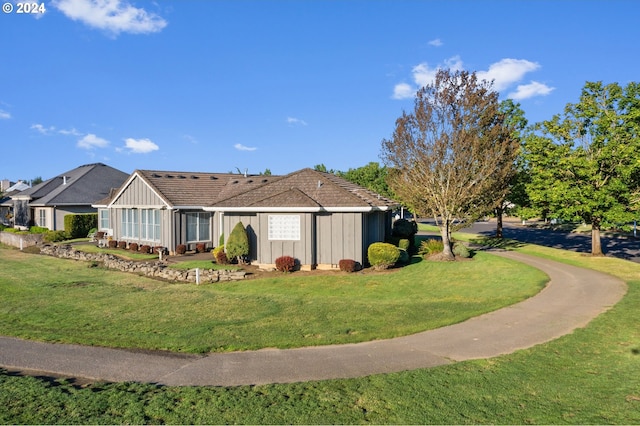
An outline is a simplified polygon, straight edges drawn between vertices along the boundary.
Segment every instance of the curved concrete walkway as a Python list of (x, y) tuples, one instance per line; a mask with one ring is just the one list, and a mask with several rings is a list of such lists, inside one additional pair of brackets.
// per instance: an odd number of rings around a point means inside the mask
[(212, 354), (203, 356), (114, 349), (63, 344), (52, 344), (0, 337), (0, 365), (6, 369), (108, 381), (136, 381), (178, 386), (185, 385), (205, 385), (228, 386), (255, 384), (280, 383), (355, 377), (437, 366), (463, 360), (494, 357), (549, 341), (584, 326), (591, 320), (618, 302), (626, 292), (626, 285), (623, 281), (605, 274), (514, 252), (499, 252), (498, 255), (534, 266), (549, 275), (551, 281), (539, 294), (518, 304), (471, 319), (462, 323), (404, 337), (363, 343), (302, 348), (285, 350), (267, 349), (255, 351)]

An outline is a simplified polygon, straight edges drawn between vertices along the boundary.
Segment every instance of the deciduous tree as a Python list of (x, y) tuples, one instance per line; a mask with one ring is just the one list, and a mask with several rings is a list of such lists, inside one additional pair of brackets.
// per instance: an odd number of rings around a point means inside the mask
[(440, 228), (444, 247), (443, 257), (451, 259), (455, 258), (450, 243), (455, 219), (462, 223), (472, 220), (493, 209), (504, 196), (505, 182), (511, 177), (513, 164), (518, 148), (518, 143), (512, 136), (512, 130), (499, 107), (498, 95), (491, 82), (477, 79), (476, 74), (462, 71), (439, 70), (434, 82), (417, 91), (412, 114), (404, 112), (397, 120), (392, 138), (382, 142), (382, 157), (389, 169), (389, 186), (399, 200), (420, 215), (433, 217)]
[(550, 214), (566, 220), (580, 220), (591, 225), (592, 239), (591, 254), (603, 255), (599, 231), (634, 220), (633, 195), (639, 190), (640, 170), (640, 83), (630, 83), (624, 88), (616, 83), (605, 85), (601, 82), (587, 82), (583, 89), (578, 103), (566, 105), (565, 112), (535, 126), (536, 132), (528, 136), (523, 147), (526, 161), (531, 180), (526, 189), (532, 204), (543, 215)]

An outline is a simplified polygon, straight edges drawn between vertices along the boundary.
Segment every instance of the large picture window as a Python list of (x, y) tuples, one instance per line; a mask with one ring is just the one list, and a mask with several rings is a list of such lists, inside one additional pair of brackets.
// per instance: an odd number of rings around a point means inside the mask
[(140, 212), (141, 216), (140, 223), (140, 231), (142, 240), (151, 241), (160, 241), (160, 210), (152, 209), (142, 209)]
[(124, 209), (122, 212), (122, 236), (126, 238), (138, 238), (139, 232), (138, 234), (139, 223), (138, 219), (137, 210), (133, 209)]
[(300, 240), (301, 229), (300, 222), (300, 215), (268, 215), (268, 240)]
[(187, 213), (186, 217), (187, 233), (186, 237), (188, 242), (205, 241), (210, 241), (210, 213), (199, 212), (201, 213)]

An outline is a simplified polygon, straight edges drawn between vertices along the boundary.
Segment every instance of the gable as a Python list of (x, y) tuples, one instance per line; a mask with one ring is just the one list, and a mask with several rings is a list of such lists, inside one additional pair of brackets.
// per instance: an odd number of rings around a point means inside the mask
[(127, 207), (171, 207), (170, 203), (165, 199), (153, 188), (136, 172), (135, 172), (124, 185), (123, 185), (112, 199), (108, 206)]

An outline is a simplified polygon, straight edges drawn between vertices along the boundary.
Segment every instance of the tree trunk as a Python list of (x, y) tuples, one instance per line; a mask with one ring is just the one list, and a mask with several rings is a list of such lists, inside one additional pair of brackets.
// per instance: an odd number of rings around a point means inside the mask
[(442, 255), (444, 260), (455, 260), (455, 257), (451, 249), (450, 229), (451, 221), (450, 219), (443, 219), (441, 227), (441, 236), (444, 248)]
[(592, 245), (591, 252), (592, 256), (603, 256), (603, 253), (601, 244), (600, 231), (600, 227), (599, 222), (594, 221), (592, 224)]
[(502, 206), (500, 206), (496, 208), (496, 219), (497, 223), (496, 232), (496, 238), (501, 239), (503, 238), (503, 210)]

